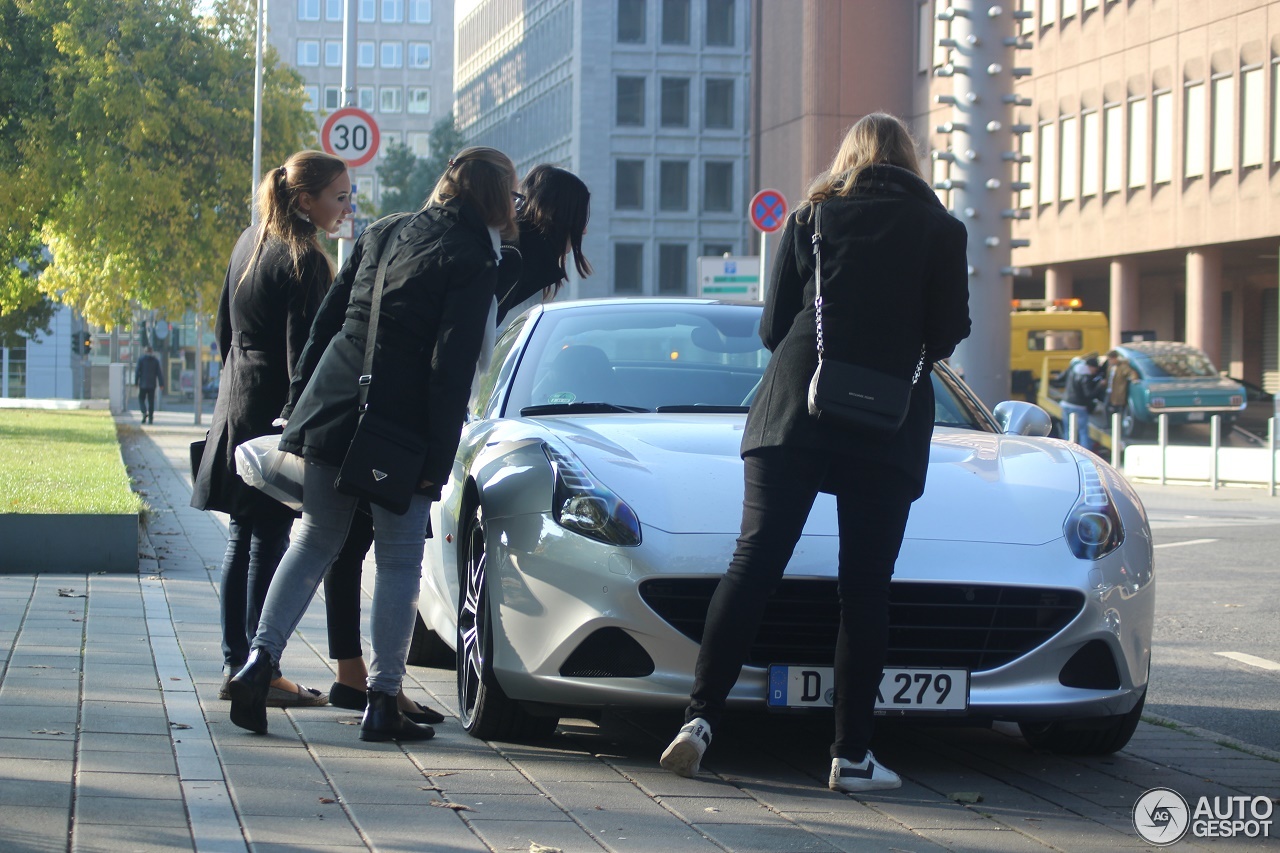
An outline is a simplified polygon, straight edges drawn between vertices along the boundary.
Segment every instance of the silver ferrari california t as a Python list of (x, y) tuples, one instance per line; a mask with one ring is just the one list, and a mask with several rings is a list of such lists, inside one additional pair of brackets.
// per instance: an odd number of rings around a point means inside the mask
[[(708, 602), (730, 559), (739, 530), (743, 485), (739, 445), (748, 406), (769, 358), (758, 337), (761, 305), (693, 299), (609, 299), (545, 304), (520, 315), (500, 334), (490, 369), (479, 378), (448, 485), (432, 512), (411, 663), (456, 666), (462, 725), (484, 739), (526, 739), (550, 733), (561, 716), (580, 716), (607, 708), (678, 709), (686, 704)], [(1030, 403), (1006, 402), (989, 412), (945, 364), (931, 373), (937, 408), (926, 492), (914, 505), (892, 585), (890, 647), (878, 703), (883, 714), (1017, 723), (1033, 746), (1064, 752), (1107, 753), (1124, 747), (1137, 725), (1147, 688), (1154, 606), (1153, 545), (1144, 509), (1128, 482), (1097, 456), (1047, 434), (1049, 417)], [(831, 707), (837, 607), (835, 499), (820, 495), (729, 702), (788, 714)]]

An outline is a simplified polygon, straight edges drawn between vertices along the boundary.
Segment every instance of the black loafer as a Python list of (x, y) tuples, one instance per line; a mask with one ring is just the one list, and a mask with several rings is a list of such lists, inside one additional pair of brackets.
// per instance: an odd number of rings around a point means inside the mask
[(334, 707), (350, 710), (361, 711), (365, 710), (367, 703), (366, 691), (348, 686), (335, 681), (332, 684), (328, 694), (329, 698), (329, 704)]

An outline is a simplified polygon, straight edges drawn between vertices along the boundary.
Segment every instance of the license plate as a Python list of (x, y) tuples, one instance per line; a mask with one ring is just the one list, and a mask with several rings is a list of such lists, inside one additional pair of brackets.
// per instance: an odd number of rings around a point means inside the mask
[(1205, 413), (1201, 411), (1194, 411), (1187, 414), (1187, 420), (1190, 422), (1199, 422), (1205, 420)]
[[(963, 669), (884, 668), (876, 703), (876, 711), (927, 712), (963, 711), (967, 709), (969, 690), (969, 672)], [(772, 665), (769, 670), (768, 708), (820, 708), (833, 706), (835, 681), (832, 667)]]

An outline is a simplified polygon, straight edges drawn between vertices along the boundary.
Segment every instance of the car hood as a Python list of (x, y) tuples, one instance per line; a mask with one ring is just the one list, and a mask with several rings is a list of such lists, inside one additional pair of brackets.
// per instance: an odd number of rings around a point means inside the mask
[[(673, 533), (738, 534), (740, 527), (743, 486), (740, 452), (744, 415), (614, 414), (538, 418), (542, 427), (554, 433), (554, 441), (575, 454), (593, 475), (631, 506), (643, 524)], [(923, 540), (977, 541), (1037, 545), (1062, 537), (1065, 518), (1081, 491), (1074, 455), (1061, 441), (937, 427), (933, 437), (926, 492), (913, 508), (906, 537)], [(819, 497), (805, 530), (808, 535), (837, 535), (834, 499), (824, 495)]]

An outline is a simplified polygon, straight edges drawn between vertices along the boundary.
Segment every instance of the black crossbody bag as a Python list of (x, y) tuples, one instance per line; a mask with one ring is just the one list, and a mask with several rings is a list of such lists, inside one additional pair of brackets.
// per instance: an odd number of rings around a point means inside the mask
[(338, 492), (366, 499), (398, 515), (403, 515), (409, 508), (426, 455), (426, 441), (418, 432), (405, 428), (383, 413), (370, 408), (367, 399), (372, 380), (373, 357), (386, 271), (394, 240), (408, 216), (402, 216), (399, 222), (392, 225), (382, 245), (373, 291), (370, 316), (368, 323), (362, 374), (359, 378), (359, 421), (334, 485)]
[(891, 437), (902, 427), (909, 409), (911, 392), (923, 372), (925, 352), (923, 343), (913, 376), (910, 380), (891, 375), (863, 366), (826, 357), (824, 345), (821, 246), (821, 202), (814, 204), (814, 231), (812, 243), (815, 260), (815, 302), (818, 364), (810, 383), (808, 394), (808, 408), (811, 416), (823, 423), (831, 422), (881, 438)]

